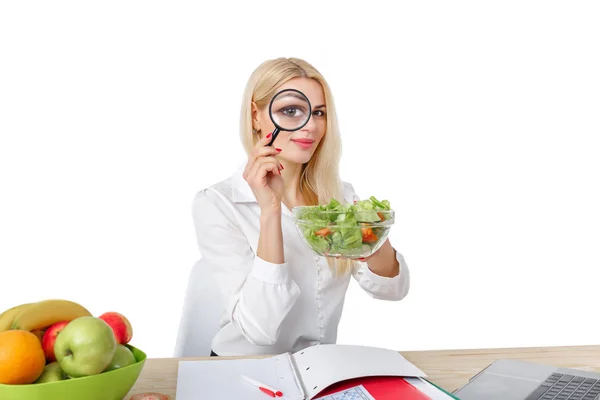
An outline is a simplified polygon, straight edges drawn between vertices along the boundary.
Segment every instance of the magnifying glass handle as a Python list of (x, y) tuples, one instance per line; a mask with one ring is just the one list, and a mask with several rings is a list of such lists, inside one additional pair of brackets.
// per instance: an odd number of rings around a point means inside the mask
[(275, 128), (274, 132), (273, 130), (271, 141), (267, 144), (267, 146), (271, 146), (273, 144), (277, 137), (280, 131), (280, 129), (279, 128)]

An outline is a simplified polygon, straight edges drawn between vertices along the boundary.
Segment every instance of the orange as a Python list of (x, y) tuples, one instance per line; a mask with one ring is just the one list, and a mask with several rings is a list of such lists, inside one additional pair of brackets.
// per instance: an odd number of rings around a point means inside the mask
[(0, 384), (30, 384), (37, 380), (42, 373), (46, 363), (45, 353), (37, 336), (29, 331), (21, 330), (8, 330), (10, 331), (0, 332)]

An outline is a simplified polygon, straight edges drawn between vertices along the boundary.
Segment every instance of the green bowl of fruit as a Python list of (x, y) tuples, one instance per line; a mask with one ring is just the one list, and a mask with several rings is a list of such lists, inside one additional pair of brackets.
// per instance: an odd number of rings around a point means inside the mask
[(388, 237), (392, 226), (395, 222), (395, 212), (391, 208), (388, 200), (380, 201), (372, 195), (369, 199), (356, 201), (352, 204), (343, 205), (334, 198), (328, 204), (311, 206), (299, 206), (292, 209), (293, 218), (299, 233), (306, 244), (318, 255), (328, 257), (339, 257), (353, 259), (357, 259), (369, 257), (381, 247)]
[[(17, 385), (0, 384), (0, 399), (5, 400), (65, 400), (69, 399), (94, 400), (123, 400), (132, 388), (140, 375), (146, 360), (146, 353), (130, 345), (123, 345), (131, 351), (135, 359), (135, 363), (117, 369), (83, 377), (69, 378), (58, 368), (49, 368), (47, 374), (55, 374), (56, 380), (43, 383), (36, 383)], [(54, 362), (54, 366), (59, 365)]]
[(0, 315), (0, 400), (123, 400), (131, 390), (141, 373), (147, 357), (146, 353), (128, 343), (132, 336), (131, 324), (123, 315), (110, 311), (96, 318), (88, 310), (76, 303), (66, 300), (52, 299), (15, 307)]

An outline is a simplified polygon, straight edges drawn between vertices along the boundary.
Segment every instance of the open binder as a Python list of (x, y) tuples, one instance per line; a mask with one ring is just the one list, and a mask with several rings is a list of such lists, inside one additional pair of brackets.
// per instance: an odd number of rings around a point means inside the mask
[(224, 359), (216, 358), (199, 361), (180, 361), (178, 373), (176, 398), (180, 400), (213, 399), (232, 399), (265, 400), (269, 397), (242, 379), (243, 375), (283, 392), (282, 400), (309, 400), (321, 398), (327, 400), (336, 400), (335, 393), (358, 385), (374, 399), (387, 399), (380, 394), (377, 398), (376, 393), (393, 389), (401, 392), (406, 400), (424, 400), (457, 399), (452, 395), (424, 379), (427, 375), (396, 351), (375, 347), (348, 345), (316, 345), (294, 353), (286, 353), (271, 357), (263, 358)]

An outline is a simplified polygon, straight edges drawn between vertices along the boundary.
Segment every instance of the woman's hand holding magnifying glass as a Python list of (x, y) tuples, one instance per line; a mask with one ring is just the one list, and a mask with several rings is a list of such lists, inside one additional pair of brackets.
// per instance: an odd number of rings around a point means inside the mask
[(282, 151), (272, 146), (276, 139), (279, 132), (284, 131), (292, 132), (300, 129), (308, 123), (312, 114), (310, 101), (300, 90), (290, 88), (278, 92), (271, 100), (269, 104), (269, 116), (276, 129), (257, 142), (249, 159), (243, 177), (249, 184), (257, 200), (263, 214), (271, 212), (281, 212), (281, 206), (284, 184), (281, 174), (283, 167), (275, 157)]
[(278, 213), (281, 209), (281, 204), (284, 187), (284, 183), (280, 173), (283, 167), (276, 157), (282, 151), (273, 146), (267, 146), (271, 139), (271, 134), (264, 137), (257, 142), (249, 158), (244, 171), (243, 176), (251, 188), (263, 213), (266, 212), (273, 212)]

